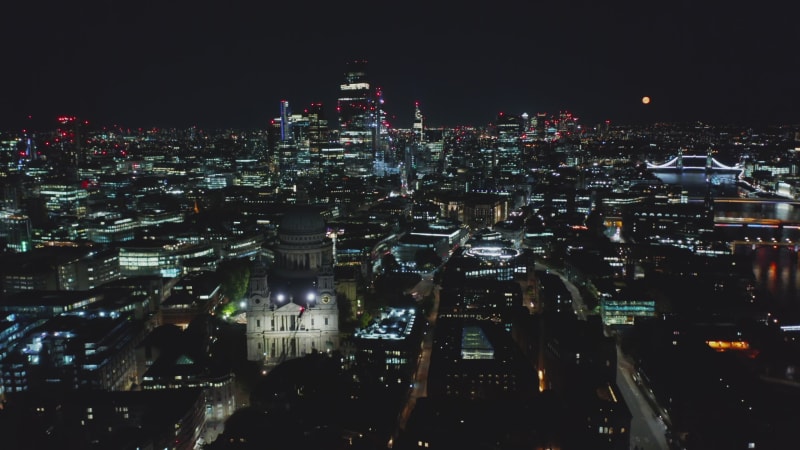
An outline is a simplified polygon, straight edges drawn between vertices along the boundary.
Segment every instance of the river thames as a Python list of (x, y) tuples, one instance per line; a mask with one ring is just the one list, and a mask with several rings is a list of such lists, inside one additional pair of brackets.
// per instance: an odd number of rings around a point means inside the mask
[[(745, 255), (751, 258), (757, 297), (761, 297), (784, 322), (788, 321), (794, 324), (800, 323), (800, 271), (798, 246), (785, 245), (786, 241), (796, 242), (800, 241), (800, 229), (789, 226), (781, 227), (753, 225), (747, 228), (733, 227), (725, 230), (736, 240), (748, 238), (757, 244), (751, 245), (736, 245), (736, 255)], [(701, 199), (708, 194), (714, 199), (714, 214), (716, 222), (734, 219), (749, 218), (766, 221), (775, 220), (792, 224), (800, 224), (800, 204), (782, 201), (777, 202), (766, 199), (759, 201), (747, 201), (739, 200), (739, 190), (735, 174), (715, 174), (709, 177), (703, 172), (655, 173), (666, 184), (681, 185), (690, 198)], [(758, 242), (759, 237), (764, 243), (774, 239), (784, 245), (766, 245)]]

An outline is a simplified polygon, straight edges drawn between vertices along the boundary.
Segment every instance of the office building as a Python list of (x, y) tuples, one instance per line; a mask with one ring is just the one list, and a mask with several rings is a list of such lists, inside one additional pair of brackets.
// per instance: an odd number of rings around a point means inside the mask
[(378, 107), (375, 93), (368, 80), (366, 70), (367, 60), (357, 60), (348, 62), (344, 81), (340, 86), (340, 93), (337, 103), (337, 109), (339, 117), (340, 144), (344, 147), (345, 168), (348, 175), (358, 177), (372, 175), (373, 164), (375, 159), (376, 144), (378, 139)]

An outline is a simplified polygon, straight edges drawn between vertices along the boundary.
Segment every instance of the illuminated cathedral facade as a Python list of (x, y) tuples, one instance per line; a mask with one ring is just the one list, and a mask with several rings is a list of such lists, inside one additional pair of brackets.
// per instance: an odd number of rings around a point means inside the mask
[(326, 237), (327, 228), (324, 220), (318, 211), (309, 206), (296, 206), (284, 215), (278, 226), (278, 244), (274, 247), (275, 259), (269, 267), (257, 267), (252, 271), (246, 311), (247, 322), (246, 329), (247, 353), (249, 360), (261, 363), (264, 370), (268, 370), (286, 360), (317, 352), (329, 352), (339, 349), (339, 314), (334, 286), (333, 263), (333, 241)]

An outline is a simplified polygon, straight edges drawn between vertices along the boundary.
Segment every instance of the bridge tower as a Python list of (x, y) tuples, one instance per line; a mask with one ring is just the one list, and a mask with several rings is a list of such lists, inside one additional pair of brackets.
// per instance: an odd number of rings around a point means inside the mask
[(707, 151), (706, 166), (706, 171), (711, 171), (713, 168), (713, 162), (712, 149), (709, 147)]
[(678, 170), (682, 170), (683, 168), (683, 148), (679, 146), (678, 151), (678, 155), (676, 163), (676, 166)]

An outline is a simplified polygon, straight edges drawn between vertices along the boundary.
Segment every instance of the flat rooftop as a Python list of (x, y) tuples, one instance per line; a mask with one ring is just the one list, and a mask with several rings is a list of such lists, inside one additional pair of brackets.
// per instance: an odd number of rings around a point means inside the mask
[(402, 340), (406, 339), (412, 332), (416, 318), (416, 312), (414, 308), (386, 308), (381, 311), (381, 314), (370, 322), (366, 327), (359, 329), (355, 332), (355, 337), (363, 339), (379, 339)]

